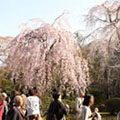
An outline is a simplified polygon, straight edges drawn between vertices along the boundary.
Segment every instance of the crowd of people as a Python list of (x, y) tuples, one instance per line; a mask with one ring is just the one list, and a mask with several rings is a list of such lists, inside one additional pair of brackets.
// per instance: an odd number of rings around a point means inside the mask
[[(33, 89), (29, 89), (27, 93), (23, 90), (21, 88), (20, 92), (16, 90), (8, 97), (6, 93), (1, 91), (0, 94), (0, 120), (42, 120), (42, 117), (45, 115), (47, 120), (66, 120), (65, 116), (69, 113), (69, 105), (62, 102), (62, 95), (60, 91), (56, 89), (55, 88), (52, 92), (53, 101), (50, 104), (46, 116), (44, 113), (43, 111), (41, 97), (41, 92), (35, 88), (31, 88)], [(75, 100), (75, 106), (76, 114), (75, 116), (76, 120), (101, 120), (101, 116), (97, 107), (95, 107), (93, 112), (91, 111), (91, 107), (94, 103), (94, 96), (89, 94), (85, 95), (85, 92), (81, 91), (79, 91), (79, 93)], [(120, 113), (118, 113), (117, 118), (117, 120), (120, 120)]]
[(12, 94), (10, 95), (12, 96), (6, 96), (8, 95), (4, 92), (0, 92), (0, 120), (42, 120), (43, 112), (42, 106), (41, 95), (40, 91), (39, 91), (35, 88), (31, 88), (33, 89), (29, 89), (28, 92), (25, 92), (25, 91), (21, 89), (20, 91), (16, 90), (14, 90)]

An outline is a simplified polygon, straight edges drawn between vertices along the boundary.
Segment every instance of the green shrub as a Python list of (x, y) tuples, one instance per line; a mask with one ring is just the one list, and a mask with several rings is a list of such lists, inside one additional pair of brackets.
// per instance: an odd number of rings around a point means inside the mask
[(43, 110), (44, 114), (46, 114), (50, 104), (53, 99), (52, 96), (48, 95), (44, 96), (43, 95), (42, 102), (43, 106)]
[(98, 89), (94, 88), (89, 88), (89, 92), (87, 92), (93, 95), (95, 99), (94, 104), (92, 108), (94, 109), (94, 107), (97, 107), (101, 110), (99, 111), (105, 112), (106, 111), (105, 100), (106, 102), (106, 97), (102, 91)]
[(103, 92), (101, 90), (93, 88), (92, 87), (89, 91), (89, 93), (93, 95), (95, 99), (95, 104), (99, 104), (104, 103), (105, 99), (106, 99)]
[(64, 104), (68, 104), (70, 108), (70, 111), (69, 112), (73, 114), (75, 113), (75, 100), (65, 99), (63, 101)]
[(115, 113), (120, 111), (120, 98), (112, 98), (106, 101), (106, 107), (108, 112), (110, 112), (110, 114), (115, 114)]
[(65, 117), (66, 119), (67, 120), (76, 120), (75, 114), (70, 114)]
[(0, 68), (0, 88), (8, 94), (9, 94), (14, 90), (14, 86), (11, 80), (10, 79), (10, 74), (7, 69), (8, 68), (3, 67), (5, 68)]

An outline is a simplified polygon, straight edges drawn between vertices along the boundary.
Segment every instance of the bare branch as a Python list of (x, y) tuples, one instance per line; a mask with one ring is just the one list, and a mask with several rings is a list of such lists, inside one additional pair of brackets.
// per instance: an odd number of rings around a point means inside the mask
[(56, 18), (52, 24), (52, 26), (54, 26), (56, 22), (66, 14), (64, 11), (63, 13)]

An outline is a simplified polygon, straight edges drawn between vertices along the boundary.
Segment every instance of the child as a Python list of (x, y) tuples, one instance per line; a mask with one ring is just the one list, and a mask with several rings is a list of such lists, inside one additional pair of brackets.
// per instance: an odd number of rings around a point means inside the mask
[(94, 109), (94, 113), (92, 115), (93, 119), (92, 117), (92, 120), (101, 120), (101, 116), (99, 112), (99, 109), (97, 107)]

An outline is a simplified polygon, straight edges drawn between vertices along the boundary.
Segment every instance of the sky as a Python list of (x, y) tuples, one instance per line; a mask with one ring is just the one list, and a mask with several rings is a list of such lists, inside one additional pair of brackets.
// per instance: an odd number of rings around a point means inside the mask
[(0, 0), (0, 36), (10, 36), (14, 37), (18, 35), (19, 34), (21, 30), (19, 26), (23, 23), (27, 23), (32, 19), (36, 18), (40, 18), (44, 22), (52, 24), (56, 17), (57, 17), (62, 13), (65, 11), (69, 11), (69, 15), (68, 18), (70, 22), (71, 26), (71, 31), (75, 31), (79, 29), (85, 29), (85, 23), (83, 20), (83, 15), (86, 15), (91, 7), (102, 3), (106, 0)]

